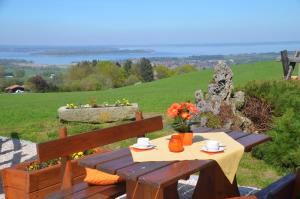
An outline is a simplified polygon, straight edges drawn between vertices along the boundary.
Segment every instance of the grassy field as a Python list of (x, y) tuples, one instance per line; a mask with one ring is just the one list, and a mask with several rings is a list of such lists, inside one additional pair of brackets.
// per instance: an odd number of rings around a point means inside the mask
[[(17, 133), (21, 138), (39, 142), (55, 138), (57, 129), (63, 125), (67, 125), (72, 133), (81, 132), (81, 131), (99, 127), (99, 125), (81, 124), (76, 123), (60, 124), (57, 118), (57, 108), (68, 103), (79, 103), (83, 104), (88, 103), (88, 99), (92, 97), (96, 97), (98, 103), (108, 102), (113, 103), (116, 99), (127, 98), (132, 102), (138, 102), (142, 111), (146, 113), (158, 113), (163, 114), (167, 108), (172, 102), (186, 100), (194, 100), (194, 91), (200, 88), (206, 90), (208, 84), (212, 78), (213, 70), (204, 70), (197, 72), (188, 74), (164, 79), (149, 83), (102, 91), (84, 92), (48, 93), (27, 93), (22, 95), (0, 94), (0, 135), (8, 136), (13, 132)], [(250, 80), (281, 79), (282, 71), (280, 63), (274, 62), (263, 62), (259, 63), (236, 66), (233, 66), (234, 78), (234, 83), (235, 87), (241, 86)]]
[[(175, 101), (194, 100), (194, 94), (195, 90), (200, 89), (207, 90), (207, 84), (212, 80), (213, 70), (205, 70), (197, 72), (168, 78), (149, 83), (102, 91), (88, 92), (49, 93), (28, 93), (20, 95), (4, 94), (0, 94), (0, 135), (5, 136), (9, 136), (13, 133), (17, 133), (20, 138), (40, 142), (47, 140), (56, 138), (58, 129), (63, 126), (67, 126), (71, 135), (96, 128), (103, 127), (103, 125), (85, 124), (74, 123), (62, 124), (57, 120), (57, 108), (68, 103), (76, 103), (87, 104), (90, 97), (96, 97), (98, 103), (108, 102), (113, 103), (116, 99), (128, 98), (131, 102), (135, 102), (139, 103), (140, 108), (146, 115), (159, 114), (164, 114), (169, 105)], [(244, 85), (249, 81), (253, 80), (282, 79), (282, 70), (281, 63), (275, 62), (257, 62), (259, 63), (241, 65), (232, 67), (234, 74), (234, 84), (236, 88)], [(272, 168), (261, 161), (253, 159), (249, 154), (244, 156), (239, 171), (238, 178), (238, 182), (243, 185), (264, 186), (278, 178), (281, 174), (277, 172)], [(113, 149), (122, 146), (128, 146), (133, 140), (131, 140), (113, 145)], [(165, 133), (169, 133), (169, 129), (165, 129), (164, 132), (157, 133), (154, 137), (160, 136)]]

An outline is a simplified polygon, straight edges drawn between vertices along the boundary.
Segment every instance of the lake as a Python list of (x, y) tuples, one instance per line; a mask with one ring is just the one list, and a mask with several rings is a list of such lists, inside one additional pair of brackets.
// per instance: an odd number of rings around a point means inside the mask
[[(44, 46), (0, 46), (0, 59), (22, 59), (41, 64), (68, 64), (85, 60), (89, 60), (90, 61), (95, 59), (100, 60), (114, 60), (114, 61), (130, 59), (130, 58), (153, 57), (182, 57), (202, 55), (226, 55), (233, 54), (256, 53), (278, 52), (284, 49), (288, 49), (289, 51), (300, 50), (300, 41), (296, 42), (272, 42), (250, 43), (203, 44), (195, 44), (191, 45), (187, 44), (173, 45), (142, 45), (98, 46), (84, 46), (70, 47), (66, 46), (62, 47)], [(60, 51), (58, 52), (77, 50), (81, 50), (79, 49), (91, 50), (91, 52), (82, 54), (78, 53), (63, 54), (49, 54), (43, 52), (52, 51)], [(102, 49), (114, 49), (108, 52)], [(97, 53), (93, 53), (93, 51), (97, 51)]]

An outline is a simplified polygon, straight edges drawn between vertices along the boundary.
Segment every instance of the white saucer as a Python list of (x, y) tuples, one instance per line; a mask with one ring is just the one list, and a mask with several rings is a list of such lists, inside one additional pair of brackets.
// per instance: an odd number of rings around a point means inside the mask
[(136, 143), (137, 144), (133, 144), (132, 147), (138, 149), (150, 149), (155, 147), (155, 145), (150, 145), (152, 144), (148, 145), (140, 145)]
[(209, 152), (221, 152), (225, 150), (225, 147), (221, 146), (221, 148), (220, 146), (218, 150), (210, 149), (209, 149), (205, 146), (204, 145), (201, 149), (202, 151)]

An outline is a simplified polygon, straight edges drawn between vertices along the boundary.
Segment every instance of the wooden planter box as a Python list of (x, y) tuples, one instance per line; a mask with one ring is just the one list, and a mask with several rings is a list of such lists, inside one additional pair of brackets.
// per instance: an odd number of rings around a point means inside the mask
[[(6, 199), (20, 199), (43, 198), (47, 195), (55, 191), (60, 189), (61, 183), (61, 166), (60, 164), (52, 166), (42, 169), (34, 171), (26, 171), (26, 166), (30, 163), (22, 163), (13, 167), (5, 169), (2, 172), (3, 183), (4, 191)], [(85, 175), (85, 169), (77, 165), (77, 160), (72, 161), (73, 183), (75, 184), (82, 181)]]

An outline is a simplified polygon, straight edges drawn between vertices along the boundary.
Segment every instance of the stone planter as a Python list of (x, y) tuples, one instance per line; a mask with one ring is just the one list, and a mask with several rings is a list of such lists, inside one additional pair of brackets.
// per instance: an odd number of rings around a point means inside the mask
[[(42, 198), (51, 193), (60, 189), (61, 183), (61, 166), (60, 164), (52, 166), (42, 169), (34, 171), (26, 171), (26, 168), (29, 163), (22, 163), (13, 167), (5, 169), (2, 172), (3, 186), (6, 199), (13, 199), (17, 198), (21, 199), (25, 198), (29, 199), (33, 198), (37, 199)], [(72, 163), (73, 183), (75, 184), (82, 181), (85, 175), (85, 171), (83, 167), (78, 166), (76, 159)]]
[(64, 121), (85, 122), (90, 123), (102, 123), (119, 121), (126, 120), (134, 119), (135, 118), (135, 114), (138, 110), (138, 104), (133, 102), (131, 106), (117, 106), (119, 107), (114, 106), (108, 107), (86, 108), (67, 109), (65, 106), (59, 108), (58, 111), (59, 120)]

